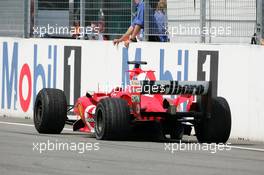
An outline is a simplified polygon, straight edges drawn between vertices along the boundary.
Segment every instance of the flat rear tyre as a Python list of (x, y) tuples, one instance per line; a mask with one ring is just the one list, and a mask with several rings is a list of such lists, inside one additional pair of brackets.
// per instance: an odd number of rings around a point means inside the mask
[(227, 100), (222, 97), (214, 97), (216, 98), (212, 98), (211, 105), (211, 112), (207, 113), (208, 117), (207, 116), (203, 117), (200, 121), (196, 123), (195, 128), (196, 136), (199, 142), (206, 143), (226, 143), (229, 138), (231, 130), (231, 112)]

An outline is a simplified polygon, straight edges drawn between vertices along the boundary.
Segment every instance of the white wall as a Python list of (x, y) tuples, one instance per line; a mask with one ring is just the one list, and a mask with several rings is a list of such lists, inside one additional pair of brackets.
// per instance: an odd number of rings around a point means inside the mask
[[(72, 53), (68, 56), (64, 55), (65, 50), (64, 46), (76, 46), (81, 48), (81, 66), (77, 69), (81, 71), (80, 95), (83, 94), (88, 90), (104, 89), (107, 84), (120, 84), (122, 80), (122, 63), (126, 50), (120, 45), (118, 48), (113, 46), (111, 42), (92, 41), (40, 39), (30, 39), (0, 38), (0, 115), (23, 117), (27, 116), (32, 117), (34, 84), (36, 84), (36, 92), (42, 88), (42, 79), (39, 75), (36, 82), (33, 80), (37, 73), (36, 65), (34, 66), (34, 43), (37, 48), (37, 63), (43, 67), (46, 82), (46, 86), (54, 87), (54, 81), (57, 88), (63, 89), (64, 73), (64, 64), (71, 65), (71, 72), (73, 67), (70, 61), (65, 61), (69, 57), (73, 60), (79, 59), (77, 51)], [(148, 61), (148, 65), (144, 67), (155, 70), (158, 78), (168, 70), (167, 74), (172, 75), (172, 79), (177, 79), (177, 72), (182, 71), (181, 77), (182, 79), (188, 74), (188, 80), (197, 80), (198, 50), (214, 51), (219, 54), (218, 77), (218, 95), (226, 98), (230, 104), (232, 115), (232, 130), (231, 137), (236, 138), (242, 138), (254, 140), (264, 141), (264, 109), (262, 106), (264, 103), (264, 96), (262, 92), (264, 89), (264, 84), (263, 79), (264, 71), (263, 67), (264, 63), (264, 47), (259, 46), (217, 45), (185, 44), (155, 43), (141, 43), (132, 44), (128, 50), (129, 59), (134, 61), (136, 48), (138, 52), (137, 56), (141, 55), (142, 60)], [(28, 78), (20, 78), (22, 67), (25, 64), (29, 64), (30, 74), (32, 82), (29, 102), (30, 106), (23, 112), (20, 100), (28, 97), (29, 86)], [(13, 67), (14, 77), (17, 76), (17, 80), (13, 79), (13, 87), (7, 86), (6, 73), (9, 73), (9, 81), (11, 76), (11, 67), (14, 43), (18, 43), (17, 69)], [(208, 76), (210, 73), (210, 67), (207, 61), (203, 68)], [(161, 49), (164, 49), (164, 65), (160, 64), (160, 57)], [(75, 81), (74, 86), (70, 86), (72, 99), (74, 92), (78, 87)], [(11, 107), (8, 107), (7, 89), (9, 89)], [(8, 58), (3, 56), (7, 53), (4, 49), (5, 42), (8, 46)], [(183, 56), (182, 65), (178, 65), (179, 56)], [(66, 76), (65, 81), (71, 81), (73, 76)], [(3, 60), (8, 61), (8, 72)], [(21, 87), (19, 89), (19, 80), (22, 79)], [(188, 64), (183, 60), (188, 57)], [(159, 73), (163, 66), (164, 71)], [(54, 63), (55, 57), (58, 60)], [(216, 59), (211, 56), (211, 60)], [(21, 94), (18, 89), (22, 90)], [(57, 48), (57, 52), (53, 51)], [(210, 60), (210, 56), (206, 57)], [(16, 74), (14, 70), (18, 70)], [(17, 93), (14, 92), (17, 88)]]

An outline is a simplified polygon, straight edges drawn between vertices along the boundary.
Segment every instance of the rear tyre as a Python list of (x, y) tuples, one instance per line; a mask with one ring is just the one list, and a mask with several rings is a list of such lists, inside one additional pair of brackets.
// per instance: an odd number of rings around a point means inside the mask
[(101, 100), (98, 104), (96, 108), (95, 125), (95, 134), (97, 139), (100, 140), (120, 140), (127, 139), (130, 134), (131, 128), (130, 112), (129, 107), (126, 101), (122, 99), (114, 98), (106, 98)]
[(211, 113), (205, 114), (210, 116), (209, 117), (205, 117), (196, 123), (195, 128), (196, 136), (199, 142), (206, 143), (226, 143), (229, 138), (231, 130), (231, 114), (229, 106), (227, 102), (224, 98), (220, 97), (215, 97), (217, 98), (212, 98), (211, 105)]
[(63, 130), (67, 116), (67, 103), (65, 95), (63, 91), (58, 89), (51, 89), (45, 88), (40, 91), (37, 96), (36, 99), (34, 107), (34, 124), (36, 129), (39, 133), (52, 134), (59, 134)]

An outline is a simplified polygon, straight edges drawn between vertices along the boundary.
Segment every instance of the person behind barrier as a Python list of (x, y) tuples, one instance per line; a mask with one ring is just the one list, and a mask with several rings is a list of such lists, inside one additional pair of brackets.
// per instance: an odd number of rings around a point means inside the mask
[(129, 27), (127, 31), (122, 37), (118, 39), (114, 39), (113, 43), (114, 45), (118, 45), (119, 43), (124, 41), (125, 42), (125, 46), (128, 47), (130, 42), (137, 42), (136, 36), (140, 34), (141, 29), (144, 29), (144, 4), (143, 0), (134, 0), (134, 2), (136, 5), (136, 15), (132, 22), (131, 26)]
[(167, 16), (166, 14), (167, 4), (165, 0), (160, 0), (157, 4), (155, 8), (155, 11), (154, 9), (150, 7), (149, 11), (150, 15), (150, 25), (149, 23), (150, 28), (149, 33), (150, 33), (149, 37), (149, 41), (156, 42), (168, 42), (167, 29)]
[(158, 38), (160, 42), (166, 42), (168, 41), (167, 30), (167, 18), (165, 10), (166, 10), (167, 6), (166, 2), (163, 1), (165, 0), (158, 2), (157, 7), (154, 14), (154, 18), (156, 23), (157, 29)]
[(74, 32), (72, 36), (72, 38), (76, 39), (80, 39), (80, 22), (79, 21), (75, 21), (74, 24)]

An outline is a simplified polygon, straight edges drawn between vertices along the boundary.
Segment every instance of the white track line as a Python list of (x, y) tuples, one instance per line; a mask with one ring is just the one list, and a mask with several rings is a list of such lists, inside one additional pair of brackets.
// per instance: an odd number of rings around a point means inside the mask
[(236, 149), (244, 150), (253, 151), (264, 152), (264, 149), (258, 148), (254, 148), (246, 147), (232, 146), (233, 145), (229, 146), (233, 149), (233, 148)]
[[(0, 121), (0, 124), (14, 125), (19, 126), (23, 126), (34, 127), (34, 125), (30, 124), (19, 123), (13, 122), (4, 122)], [(63, 130), (72, 131), (74, 130), (68, 128), (64, 128)]]
[[(237, 149), (244, 150), (253, 151), (264, 152), (264, 149), (258, 148), (243, 147), (235, 146), (230, 145), (229, 147), (231, 147), (233, 149)], [(13, 122), (6, 122), (0, 121), (0, 124), (14, 125), (19, 126), (23, 126), (34, 127), (34, 125), (30, 124), (19, 123)], [(63, 128), (65, 129), (63, 130), (72, 131), (72, 129), (67, 128)]]

